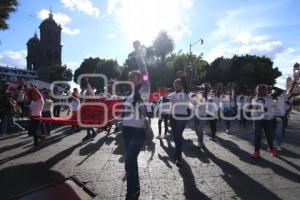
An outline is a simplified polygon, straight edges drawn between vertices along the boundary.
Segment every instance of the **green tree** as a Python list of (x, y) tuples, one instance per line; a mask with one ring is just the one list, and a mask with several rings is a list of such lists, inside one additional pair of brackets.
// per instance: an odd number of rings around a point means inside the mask
[[(118, 79), (120, 75), (119, 65), (118, 65), (117, 61), (97, 58), (90, 58), (92, 57), (85, 59), (84, 60), (80, 66), (80, 67), (75, 70), (74, 77), (74, 81), (79, 84), (78, 79), (79, 76), (83, 74), (101, 74), (106, 75), (107, 79)], [(103, 91), (104, 83), (103, 79), (99, 78), (89, 78), (91, 85), (100, 91)], [(82, 88), (86, 88), (86, 83), (83, 81), (80, 82)]]
[[(192, 77), (188, 77), (191, 78), (193, 83), (198, 84), (203, 83), (207, 72), (207, 70), (209, 67), (209, 65), (207, 61), (203, 60), (201, 56), (186, 54), (173, 54), (167, 59), (167, 63), (168, 67), (172, 69), (172, 73), (171, 73), (174, 78), (176, 77), (176, 72), (179, 71), (184, 71), (188, 72), (189, 68), (190, 67), (191, 67), (192, 73), (188, 75)], [(189, 66), (190, 62), (191, 66)]]
[(16, 11), (18, 5), (18, 1), (16, 0), (1, 0), (0, 3), (0, 30), (5, 30), (9, 28), (9, 27), (6, 21), (10, 18), (9, 17), (10, 13)]
[(168, 34), (167, 32), (163, 31), (161, 31), (158, 35), (156, 39), (155, 39), (153, 43), (153, 47), (155, 51), (156, 56), (158, 56), (163, 63), (165, 62), (166, 58), (167, 55), (171, 53), (174, 49), (175, 46), (174, 41)]
[(73, 76), (72, 71), (71, 69), (68, 69), (66, 65), (60, 66), (61, 65), (56, 65), (48, 68), (49, 78), (50, 78), (50, 82), (57, 81), (71, 81)]
[(273, 62), (269, 58), (265, 57), (261, 57), (253, 55), (249, 55), (239, 56), (236, 55), (231, 58), (226, 58), (220, 57), (214, 60), (210, 65), (207, 71), (206, 80), (212, 83), (235, 83), (237, 91), (241, 91), (252, 90), (256, 87), (256, 85), (264, 83), (264, 84), (273, 85), (276, 83), (276, 78), (282, 75), (280, 71), (279, 71), (277, 67), (273, 68)]

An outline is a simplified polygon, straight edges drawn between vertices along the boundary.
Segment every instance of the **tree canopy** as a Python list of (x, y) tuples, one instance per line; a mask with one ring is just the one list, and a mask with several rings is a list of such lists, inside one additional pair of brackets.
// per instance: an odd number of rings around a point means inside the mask
[(164, 62), (167, 55), (171, 53), (174, 49), (175, 46), (174, 41), (171, 37), (172, 36), (169, 36), (167, 32), (163, 31), (161, 31), (158, 35), (156, 39), (154, 40), (153, 45), (154, 51), (156, 56), (158, 56), (162, 62)]
[(265, 57), (261, 57), (253, 55), (249, 55), (239, 56), (236, 55), (231, 58), (226, 58), (220, 57), (214, 60), (209, 67), (207, 71), (207, 76), (205, 77), (206, 81), (213, 83), (230, 83), (235, 82), (238, 90), (253, 89), (256, 85), (264, 83), (265, 84), (271, 85), (275, 84), (275, 79), (282, 75), (277, 67), (273, 68), (273, 62), (269, 58)]
[[(79, 68), (76, 69), (74, 75), (74, 80), (78, 85), (79, 83), (78, 77), (83, 74), (103, 74), (107, 76), (108, 80), (111, 79), (119, 78), (120, 76), (120, 71), (118, 63), (114, 60), (109, 60), (97, 58), (95, 58), (89, 57), (91, 58), (86, 58), (82, 63)], [(89, 78), (89, 80), (92, 85), (92, 86), (101, 91), (103, 90), (104, 85), (104, 81), (100, 78)], [(80, 84), (81, 88), (86, 88), (86, 84), (83, 80)]]
[(0, 30), (5, 30), (9, 28), (9, 24), (8, 26), (7, 21), (9, 18), (10, 13), (16, 11), (16, 9), (18, 5), (18, 1), (16, 0), (1, 0), (0, 3)]
[(67, 67), (66, 65), (60, 66), (61, 65), (56, 65), (48, 68), (49, 75), (50, 81), (50, 82), (57, 81), (71, 81), (73, 77), (72, 70), (68, 68)]

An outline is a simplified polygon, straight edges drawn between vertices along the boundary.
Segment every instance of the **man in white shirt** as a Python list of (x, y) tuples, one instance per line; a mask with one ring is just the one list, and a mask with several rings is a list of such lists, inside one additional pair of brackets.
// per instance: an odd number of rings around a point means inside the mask
[(183, 73), (184, 72), (179, 71), (176, 76), (180, 77), (174, 81), (175, 92), (174, 92), (169, 95), (171, 98), (171, 120), (170, 118), (171, 123), (172, 133), (174, 138), (175, 146), (175, 162), (178, 167), (182, 166), (181, 165), (182, 156), (183, 134), (186, 124), (186, 118), (191, 114), (190, 111), (189, 104), (188, 89), (187, 85), (186, 78)]
[(267, 86), (263, 84), (257, 86), (257, 95), (253, 100), (253, 107), (254, 109), (252, 113), (252, 116), (254, 120), (254, 129), (255, 137), (254, 142), (255, 148), (254, 153), (250, 155), (253, 158), (260, 158), (260, 154), (261, 138), (264, 131), (267, 140), (268, 146), (268, 150), (272, 155), (273, 156), (277, 156), (277, 152), (275, 148), (273, 146), (273, 119), (272, 96), (268, 94), (267, 93)]
[(210, 119), (209, 118), (210, 123), (210, 127), (212, 136), (211, 140), (215, 141), (214, 140), (216, 139), (217, 123), (219, 107), (219, 99), (216, 95), (216, 91), (213, 89), (212, 88), (208, 96), (207, 101), (207, 114)]

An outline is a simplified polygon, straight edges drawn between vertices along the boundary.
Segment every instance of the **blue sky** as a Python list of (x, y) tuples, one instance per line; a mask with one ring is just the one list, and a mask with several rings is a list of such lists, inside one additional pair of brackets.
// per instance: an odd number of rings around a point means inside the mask
[(80, 0), (20, 0), (18, 11), (12, 14), (9, 20), (10, 30), (0, 31), (0, 64), (21, 67), (25, 67), (26, 47), (27, 40), (32, 37), (35, 31), (39, 31), (38, 27), (42, 20), (48, 16), (49, 8), (52, 7), (55, 20), (63, 26), (62, 41), (63, 46), (62, 55), (62, 61), (72, 69), (76, 69), (85, 57), (116, 58), (121, 65), (132, 48), (131, 41), (139, 38), (145, 45), (150, 45), (160, 30), (166, 30), (174, 38), (176, 46), (175, 52), (181, 50), (187, 53), (189, 43), (194, 42), (201, 38), (204, 38), (204, 45), (197, 45), (193, 46), (193, 52), (197, 54), (204, 53), (204, 58), (210, 62), (219, 56), (230, 57), (235, 54), (247, 54), (266, 55), (274, 60), (274, 65), (279, 67), (284, 75), (276, 81), (283, 87), (286, 77), (292, 74), (292, 66), (295, 61), (300, 62), (300, 14), (299, 10), (300, 0), (268, 0), (264, 1), (254, 0), (205, 0)]

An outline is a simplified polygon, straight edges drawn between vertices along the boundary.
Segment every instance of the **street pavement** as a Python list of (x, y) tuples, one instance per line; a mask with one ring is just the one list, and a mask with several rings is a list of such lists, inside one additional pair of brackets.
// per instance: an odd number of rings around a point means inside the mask
[[(187, 127), (184, 132), (183, 165), (179, 169), (174, 163), (173, 157), (174, 153), (174, 143), (170, 134), (164, 139), (147, 140), (143, 149), (138, 158), (141, 187), (140, 199), (259, 199), (268, 200), (277, 199), (298, 200), (300, 195), (300, 114), (295, 112), (291, 116), (289, 127), (286, 132), (286, 139), (283, 148), (278, 157), (272, 157), (266, 150), (265, 139), (262, 146), (262, 158), (258, 160), (251, 159), (249, 154), (253, 151), (252, 141), (254, 136), (250, 121), (246, 128), (240, 128), (237, 122), (232, 123), (232, 134), (228, 135), (224, 133), (225, 129), (222, 121), (218, 122), (217, 142), (209, 140), (210, 132), (206, 125), (206, 134), (204, 138), (205, 148), (197, 149), (197, 137), (193, 130)], [(124, 161), (122, 141), (122, 136), (119, 132), (108, 135), (103, 132), (98, 134), (95, 139), (83, 143), (82, 139), (86, 134), (84, 130), (70, 135), (70, 127), (59, 127), (53, 131), (52, 136), (41, 144), (39, 148), (33, 148), (32, 138), (27, 137), (27, 133), (6, 136), (0, 138), (0, 200), (11, 198), (16, 195), (58, 180), (63, 180), (67, 177), (75, 176), (97, 195), (94, 199), (124, 199), (126, 192), (126, 182), (124, 178)], [(153, 119), (152, 125), (156, 138), (157, 134), (157, 119)]]

